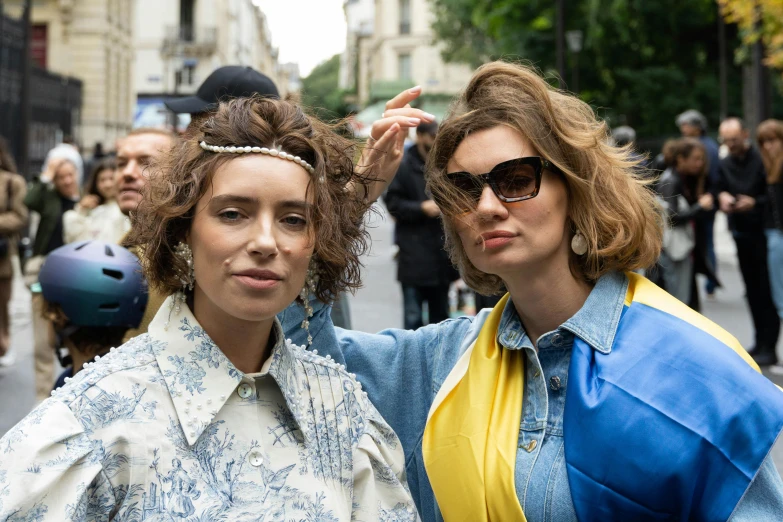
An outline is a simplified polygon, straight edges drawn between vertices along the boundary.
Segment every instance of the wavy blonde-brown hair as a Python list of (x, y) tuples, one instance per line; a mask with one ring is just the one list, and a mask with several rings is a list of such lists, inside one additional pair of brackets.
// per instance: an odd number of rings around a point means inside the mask
[(467, 207), (465, 196), (446, 180), (447, 164), (462, 141), (471, 133), (505, 125), (526, 137), (541, 156), (550, 161), (562, 171), (569, 197), (568, 216), (572, 232), (580, 231), (588, 241), (588, 252), (582, 256), (572, 255), (571, 268), (575, 275), (592, 283), (606, 273), (651, 267), (658, 260), (662, 241), (663, 219), (654, 195), (635, 168), (639, 162), (630, 147), (617, 148), (611, 145), (607, 124), (598, 119), (591, 108), (576, 97), (551, 87), (533, 68), (523, 65), (495, 61), (479, 68), (454, 104), (439, 131), (428, 164), (428, 188), (442, 207), (447, 249), (467, 285), (484, 294), (495, 294), (503, 290), (503, 282), (498, 276), (481, 272), (470, 261), (456, 231), (455, 224)]
[(353, 161), (357, 150), (357, 143), (340, 135), (337, 128), (307, 115), (300, 107), (285, 101), (255, 97), (234, 99), (220, 104), (213, 115), (200, 123), (190, 138), (176, 146), (152, 172), (137, 211), (132, 214), (133, 226), (123, 246), (140, 248), (142, 265), (149, 284), (167, 295), (181, 289), (180, 274), (188, 273), (184, 261), (175, 254), (176, 245), (185, 239), (190, 229), (196, 204), (208, 190), (214, 174), (220, 166), (240, 156), (236, 154), (203, 151), (199, 144), (202, 140), (212, 145), (225, 146), (235, 145), (278, 148), (307, 162), (315, 169), (307, 189), (314, 202), (307, 217), (314, 246), (314, 256), (319, 277), (315, 292), (319, 299), (330, 302), (339, 292), (360, 286), (360, 257), (367, 249), (367, 234), (362, 224), (363, 204), (346, 185), (365, 183), (371, 176), (367, 173), (355, 174)]
[(773, 157), (769, 154), (763, 146), (764, 141), (772, 139), (776, 139), (783, 142), (783, 122), (775, 119), (769, 119), (760, 123), (757, 129), (757, 139), (767, 175), (767, 182), (771, 184), (775, 184), (780, 182), (783, 166), (783, 154)]

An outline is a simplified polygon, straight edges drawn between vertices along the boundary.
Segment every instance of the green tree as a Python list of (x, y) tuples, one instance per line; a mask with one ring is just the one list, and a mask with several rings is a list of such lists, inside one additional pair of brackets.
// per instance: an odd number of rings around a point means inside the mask
[(743, 42), (747, 45), (753, 45), (760, 37), (765, 47), (767, 65), (779, 70), (783, 69), (783, 0), (718, 0), (724, 16), (728, 22), (738, 24), (742, 31)]
[[(673, 121), (676, 114), (690, 107), (702, 110), (715, 127), (719, 114), (718, 41), (717, 20), (719, 10), (714, 0), (574, 0), (566, 3), (565, 30), (582, 30), (584, 37), (583, 48), (578, 58), (579, 94), (614, 125), (627, 124), (635, 127), (641, 136), (662, 136), (676, 132)], [(549, 0), (430, 0), (435, 12), (434, 30), (437, 38), (444, 43), (444, 58), (448, 61), (466, 62), (475, 65), (494, 59), (522, 59), (535, 65), (547, 73), (554, 73), (556, 60), (555, 23), (555, 3)], [(741, 109), (741, 76), (738, 68), (730, 63), (730, 109), (736, 113)], [(575, 57), (567, 51), (566, 81), (570, 81)], [(729, 26), (730, 49), (737, 43), (736, 29)]]
[(338, 117), (345, 117), (348, 108), (344, 101), (344, 92), (339, 89), (339, 77), (340, 55), (338, 54), (315, 67), (309, 75), (302, 80), (302, 87), (301, 91), (302, 101), (305, 105), (311, 107), (320, 117), (328, 119)]

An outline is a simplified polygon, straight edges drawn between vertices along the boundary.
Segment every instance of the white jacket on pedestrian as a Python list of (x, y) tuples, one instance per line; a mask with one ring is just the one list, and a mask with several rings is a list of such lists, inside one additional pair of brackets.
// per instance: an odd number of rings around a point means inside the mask
[(80, 241), (95, 240), (110, 243), (118, 244), (130, 229), (130, 221), (121, 211), (116, 201), (110, 201), (91, 210), (79, 208), (65, 212), (63, 216), (63, 232), (65, 244)]

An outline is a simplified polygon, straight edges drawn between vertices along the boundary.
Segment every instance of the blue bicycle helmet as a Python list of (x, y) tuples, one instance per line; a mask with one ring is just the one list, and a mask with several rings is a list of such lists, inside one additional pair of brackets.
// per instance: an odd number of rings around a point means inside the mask
[(135, 328), (139, 326), (146, 307), (148, 296), (147, 286), (137, 257), (127, 250), (117, 245), (94, 241), (71, 243), (54, 250), (48, 255), (39, 275), (39, 281), (44, 299), (49, 302), (58, 304), (73, 326), (111, 327), (116, 326)]

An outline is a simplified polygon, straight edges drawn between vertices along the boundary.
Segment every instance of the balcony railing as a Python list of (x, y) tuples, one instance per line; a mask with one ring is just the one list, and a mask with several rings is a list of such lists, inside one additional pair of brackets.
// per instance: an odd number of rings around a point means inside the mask
[(183, 25), (178, 26), (167, 26), (162, 49), (163, 54), (168, 56), (182, 54), (198, 56), (210, 55), (216, 51), (217, 45), (217, 27), (202, 27)]

